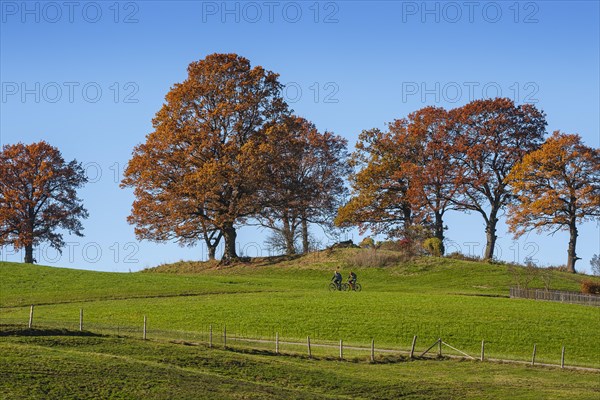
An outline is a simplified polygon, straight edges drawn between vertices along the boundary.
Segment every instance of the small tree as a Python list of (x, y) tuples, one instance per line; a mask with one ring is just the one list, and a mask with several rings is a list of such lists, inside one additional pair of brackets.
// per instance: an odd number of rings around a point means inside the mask
[(590, 263), (592, 271), (592, 274), (599, 276), (600, 276), (600, 256), (596, 254), (592, 257)]
[(0, 245), (11, 245), (16, 249), (25, 248), (25, 263), (34, 263), (33, 248), (43, 242), (49, 242), (51, 246), (60, 252), (64, 245), (63, 236), (57, 229), (62, 229), (81, 237), (83, 228), (80, 219), (86, 219), (88, 215), (75, 191), (87, 182), (82, 166), (76, 160), (66, 163), (58, 149), (43, 141), (27, 145), (20, 143), (4, 146), (0, 155)]

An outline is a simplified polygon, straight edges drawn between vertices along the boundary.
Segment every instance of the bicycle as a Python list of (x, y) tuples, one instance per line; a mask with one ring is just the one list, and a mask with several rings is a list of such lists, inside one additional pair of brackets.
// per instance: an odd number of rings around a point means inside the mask
[(349, 289), (348, 285), (347, 283), (343, 283), (337, 284), (333, 282), (330, 282), (328, 286), (329, 291), (333, 292), (334, 291), (348, 291)]
[(348, 291), (352, 290), (353, 291), (360, 292), (362, 289), (362, 287), (360, 283), (356, 282), (353, 283), (355, 284), (346, 284), (347, 288), (348, 286)]

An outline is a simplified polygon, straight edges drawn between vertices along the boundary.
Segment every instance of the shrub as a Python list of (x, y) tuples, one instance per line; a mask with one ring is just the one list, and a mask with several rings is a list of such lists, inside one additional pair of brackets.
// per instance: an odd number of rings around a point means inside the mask
[(364, 248), (374, 248), (375, 246), (375, 241), (370, 237), (366, 237), (360, 242), (359, 247)]
[(582, 293), (591, 294), (600, 294), (600, 282), (589, 279), (588, 279), (581, 282), (581, 289)]
[(600, 256), (596, 254), (592, 257), (592, 258), (590, 262), (592, 273), (593, 274), (599, 276), (600, 276)]
[(378, 249), (390, 251), (394, 251), (398, 252), (403, 251), (403, 247), (399, 241), (390, 240), (386, 240), (388, 241), (383, 241), (378, 243), (377, 246)]
[(512, 284), (520, 288), (528, 289), (530, 284), (537, 278), (540, 273), (540, 269), (532, 263), (530, 263), (525, 267), (514, 265), (508, 265), (508, 271), (512, 277)]
[(346, 263), (351, 267), (384, 267), (394, 265), (401, 262), (407, 261), (406, 257), (400, 254), (391, 254), (374, 249), (364, 249), (357, 252), (352, 256), (346, 259)]
[(442, 254), (443, 243), (440, 239), (436, 237), (426, 239), (423, 243), (423, 248), (431, 255), (436, 257), (440, 257)]

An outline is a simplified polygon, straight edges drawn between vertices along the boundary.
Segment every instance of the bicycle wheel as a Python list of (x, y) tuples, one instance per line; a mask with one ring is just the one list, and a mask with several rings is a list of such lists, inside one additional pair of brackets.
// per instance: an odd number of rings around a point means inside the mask
[(329, 291), (333, 291), (331, 292), (338, 290), (337, 285), (334, 283), (330, 283), (328, 286)]
[(354, 290), (358, 292), (360, 292), (362, 290), (362, 286), (358, 283), (355, 283), (354, 286)]
[(349, 285), (346, 283), (342, 283), (341, 286), (341, 291), (349, 291)]

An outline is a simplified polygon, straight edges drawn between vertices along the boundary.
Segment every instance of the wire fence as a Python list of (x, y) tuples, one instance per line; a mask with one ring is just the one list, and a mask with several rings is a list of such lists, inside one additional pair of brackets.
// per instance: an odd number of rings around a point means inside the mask
[(49, 334), (70, 334), (115, 336), (167, 342), (249, 352), (261, 352), (278, 355), (297, 356), (312, 358), (335, 359), (352, 361), (389, 362), (396, 360), (436, 358), (441, 357), (548, 366), (600, 372), (600, 368), (582, 366), (576, 362), (566, 363), (567, 349), (563, 346), (560, 353), (550, 355), (546, 353), (542, 354), (534, 343), (531, 359), (517, 357), (507, 359), (493, 353), (493, 343), (480, 342), (481, 351), (473, 352), (474, 344), (466, 351), (455, 347), (442, 338), (433, 339), (429, 337), (419, 338), (416, 334), (410, 344), (395, 346), (379, 344), (373, 338), (370, 344), (360, 343), (345, 339), (335, 340), (323, 339), (308, 335), (304, 338), (294, 337), (281, 337), (278, 331), (263, 336), (237, 329), (234, 326), (209, 324), (197, 326), (192, 330), (159, 329), (152, 326), (152, 321), (145, 315), (138, 325), (90, 322), (85, 320), (83, 308), (79, 314), (79, 320), (73, 319), (68, 321), (50, 319), (47, 315), (36, 319), (35, 307), (31, 306), (28, 321), (4, 317), (0, 318), (0, 335), (14, 327), (21, 329), (47, 330)]

